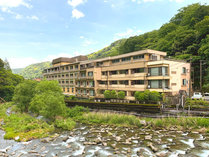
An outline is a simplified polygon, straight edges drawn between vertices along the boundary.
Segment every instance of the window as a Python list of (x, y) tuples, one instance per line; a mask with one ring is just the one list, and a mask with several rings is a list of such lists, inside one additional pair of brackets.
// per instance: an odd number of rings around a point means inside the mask
[(113, 65), (115, 63), (121, 62), (120, 61), (120, 59), (114, 59), (116, 60), (112, 60)]
[(65, 92), (65, 88), (63, 88), (64, 93)]
[(69, 70), (69, 67), (67, 65), (66, 70)]
[(144, 57), (144, 55), (136, 55), (138, 56), (133, 56), (133, 60), (143, 59)]
[(103, 62), (97, 62), (96, 64), (98, 67), (103, 65)]
[(69, 77), (69, 74), (66, 74), (66, 77)]
[(73, 77), (73, 73), (72, 74), (71, 72), (70, 77)]
[(118, 84), (127, 85), (129, 84), (128, 80), (123, 80), (118, 82), (120, 83)]
[(61, 76), (64, 77), (64, 74)]
[(73, 70), (73, 66), (70, 66), (70, 69)]
[(128, 70), (121, 70), (120, 69), (119, 74), (128, 74)]
[(90, 87), (94, 87), (94, 81), (90, 81), (89, 84)]
[(110, 75), (117, 75), (117, 71), (110, 71)]
[(72, 88), (72, 93), (74, 93), (74, 88)]
[(69, 92), (69, 88), (67, 88), (67, 92)]
[(90, 96), (94, 96), (94, 90), (90, 90), (90, 92), (89, 90)]
[(107, 85), (107, 81), (98, 81), (99, 84), (103, 85)]
[(68, 82), (70, 81), (66, 80), (66, 84), (70, 83)]
[(137, 73), (143, 73), (144, 72), (144, 68), (135, 68), (137, 69), (133, 69), (131, 70), (132, 74)]
[(91, 71), (92, 72), (88, 72), (88, 76), (91, 76), (89, 77), (93, 76), (93, 72)]
[(126, 58), (122, 58), (122, 62), (126, 62), (131, 60), (131, 57), (124, 57)]
[(182, 80), (182, 85), (185, 86), (186, 86), (187, 82), (187, 80), (185, 79)]
[(102, 74), (103, 75), (107, 75), (107, 71), (103, 71)]
[(66, 82), (62, 81), (62, 85), (63, 84)]
[(149, 68), (148, 71), (149, 75), (152, 76), (167, 76), (168, 74), (168, 67), (152, 67), (154, 68)]
[(158, 89), (167, 88), (168, 88), (168, 80), (149, 80), (148, 83), (148, 88)]
[(110, 85), (116, 85), (117, 83), (117, 81), (110, 81)]
[(130, 83), (133, 85), (144, 85), (144, 80), (134, 80)]
[(186, 74), (186, 68), (184, 66), (182, 69), (182, 73), (185, 74)]

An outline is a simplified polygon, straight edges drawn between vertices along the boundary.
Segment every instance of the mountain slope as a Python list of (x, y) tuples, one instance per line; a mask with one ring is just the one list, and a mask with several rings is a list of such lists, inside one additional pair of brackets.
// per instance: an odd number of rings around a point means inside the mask
[(19, 74), (24, 68), (15, 68), (17, 69), (12, 69), (12, 72), (15, 74)]
[(102, 57), (112, 56), (119, 55), (119, 52), (121, 51), (118, 50), (120, 46), (120, 45), (125, 44), (123, 43), (127, 40), (125, 39), (121, 39), (116, 41), (112, 43), (111, 44), (111, 45), (100, 50), (89, 55), (88, 56), (89, 59), (104, 58)]
[[(203, 5), (196, 3), (180, 9), (178, 13), (167, 23), (162, 26), (159, 30), (155, 30), (138, 36), (131, 37), (115, 44), (115, 42), (108, 47), (96, 52), (89, 55), (88, 58), (100, 58), (108, 56), (114, 56), (119, 54), (123, 54), (135, 51), (146, 49), (151, 49), (168, 52), (168, 56), (170, 56), (176, 59), (183, 59), (189, 61), (191, 58), (192, 66), (194, 69), (194, 82), (194, 87), (197, 88), (199, 87), (200, 77), (200, 60), (203, 60), (203, 83), (205, 84), (209, 83), (209, 5)], [(109, 51), (113, 49), (115, 51)]]
[[(22, 76), (27, 79), (41, 78), (43, 77), (42, 75), (42, 71), (46, 68), (50, 67), (51, 66), (51, 62), (41, 62), (43, 63), (38, 63), (30, 65), (23, 69), (16, 74), (18, 74)], [(15, 69), (13, 69), (13, 71), (18, 71)]]

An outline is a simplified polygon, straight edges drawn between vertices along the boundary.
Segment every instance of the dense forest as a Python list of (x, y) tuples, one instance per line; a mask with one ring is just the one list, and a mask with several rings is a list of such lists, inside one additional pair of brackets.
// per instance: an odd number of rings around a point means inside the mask
[(167, 23), (163, 25), (160, 29), (156, 30), (140, 35), (117, 41), (113, 43), (109, 46), (97, 52), (95, 52), (89, 55), (89, 59), (101, 58), (104, 57), (117, 55), (131, 52), (146, 49), (150, 49), (162, 51), (167, 52), (170, 57), (177, 59), (185, 60), (192, 63), (192, 70), (193, 68), (192, 77), (194, 82), (193, 86), (195, 90), (200, 88), (200, 61), (202, 62), (202, 66), (203, 82), (204, 85), (209, 84), (209, 6), (196, 3), (180, 9), (178, 13)]
[(7, 101), (10, 101), (12, 98), (16, 85), (23, 81), (24, 78), (22, 76), (15, 74), (13, 74), (10, 67), (8, 62), (7, 61), (3, 61), (0, 57), (0, 98), (2, 98)]
[(13, 73), (19, 74), (20, 75), (27, 79), (31, 79), (40, 78), (44, 77), (42, 75), (43, 70), (50, 67), (51, 66), (51, 62), (44, 62), (40, 63), (32, 64), (26, 67), (27, 68), (19, 69), (12, 69)]

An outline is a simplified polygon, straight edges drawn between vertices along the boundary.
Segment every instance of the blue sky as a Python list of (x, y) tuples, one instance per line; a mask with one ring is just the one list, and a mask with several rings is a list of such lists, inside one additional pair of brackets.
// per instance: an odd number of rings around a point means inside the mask
[(155, 29), (159, 29), (161, 25), (169, 21), (177, 12), (180, 8), (190, 4), (199, 2), (203, 4), (208, 3), (209, 0), (0, 0), (0, 58), (9, 60), (11, 68), (21, 68), (33, 63), (45, 61), (50, 61), (55, 58), (61, 56), (66, 57), (70, 57), (78, 55), (85, 55), (101, 49), (110, 44), (115, 40), (141, 34)]

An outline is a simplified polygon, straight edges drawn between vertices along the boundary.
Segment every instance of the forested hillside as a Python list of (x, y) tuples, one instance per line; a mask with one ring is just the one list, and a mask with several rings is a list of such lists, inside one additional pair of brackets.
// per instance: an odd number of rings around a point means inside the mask
[[(23, 77), (19, 75), (15, 74), (13, 74), (11, 70), (8, 62), (4, 62), (0, 57), (0, 98), (2, 98), (7, 101), (10, 101), (12, 98), (14, 91), (16, 85), (23, 81)], [(1, 99), (0, 102), (2, 101)]]
[[(146, 49), (151, 49), (168, 52), (168, 56), (178, 59), (183, 59), (189, 61), (191, 58), (192, 66), (195, 69), (192, 75), (194, 79), (194, 86), (197, 90), (200, 86), (200, 60), (202, 60), (203, 70), (203, 84), (209, 84), (209, 6), (196, 3), (180, 9), (178, 13), (167, 23), (162, 26), (159, 30), (155, 30), (138, 36), (131, 37), (127, 39), (123, 39), (122, 42), (117, 43), (115, 47), (112, 44), (108, 47), (99, 51), (89, 55), (89, 58), (99, 58), (132, 52), (134, 51)], [(114, 51), (110, 50), (114, 49)]]
[[(42, 75), (42, 71), (46, 68), (50, 67), (51, 66), (51, 62), (41, 62), (43, 63), (38, 63), (30, 65), (16, 73), (22, 76), (27, 79), (41, 78), (43, 77)], [(13, 72), (17, 71), (15, 70), (17, 69), (13, 69)]]

